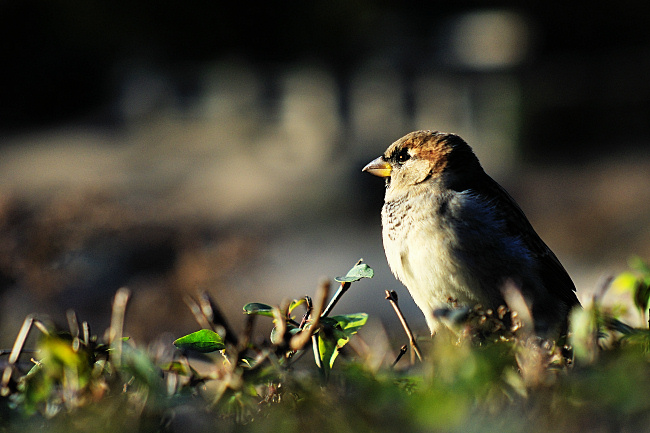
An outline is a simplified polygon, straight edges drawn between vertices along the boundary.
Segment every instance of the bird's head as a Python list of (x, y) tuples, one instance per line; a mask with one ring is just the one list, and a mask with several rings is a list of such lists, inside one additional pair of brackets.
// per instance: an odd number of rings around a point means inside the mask
[(388, 187), (396, 192), (409, 189), (425, 182), (437, 182), (442, 187), (458, 190), (465, 190), (465, 184), (478, 174), (483, 173), (481, 166), (469, 145), (457, 135), (432, 131), (416, 131), (408, 134), (391, 144), (383, 155), (372, 161), (364, 167), (363, 171), (386, 179)]

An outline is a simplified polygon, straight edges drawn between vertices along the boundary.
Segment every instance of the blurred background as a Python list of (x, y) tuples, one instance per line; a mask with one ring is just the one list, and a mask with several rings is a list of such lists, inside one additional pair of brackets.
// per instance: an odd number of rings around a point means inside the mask
[(639, 0), (625, 0), (597, 7), (578, 3), (466, 1), (454, 2), (333, 1), (233, 3), (192, 1), (118, 2), (59, 0), (25, 0), (0, 2), (1, 57), (0, 102), (0, 347), (10, 346), (26, 314), (35, 313), (65, 325), (65, 310), (72, 309), (100, 335), (108, 325), (113, 294), (122, 285), (132, 290), (125, 334), (146, 342), (161, 335), (178, 336), (198, 328), (183, 298), (208, 290), (236, 330), (242, 327), (241, 305), (253, 301), (278, 304), (284, 299), (313, 294), (320, 278), (342, 275), (361, 257), (377, 272), (375, 278), (357, 283), (336, 308), (339, 313), (365, 311), (388, 328), (400, 330), (383, 290), (397, 289), (408, 319), (419, 333), (426, 334), (425, 322), (405, 290), (391, 275), (383, 255), (379, 218), (384, 189), (382, 180), (360, 172), (362, 167), (398, 138), (417, 128), (459, 133), (471, 144), (488, 172), (509, 190), (573, 277), (583, 302), (605, 276), (622, 271), (632, 253), (650, 259), (650, 50), (649, 3)]

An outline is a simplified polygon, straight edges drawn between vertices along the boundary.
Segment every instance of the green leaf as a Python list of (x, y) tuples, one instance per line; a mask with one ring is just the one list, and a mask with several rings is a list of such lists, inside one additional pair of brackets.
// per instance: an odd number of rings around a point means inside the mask
[(356, 334), (360, 327), (366, 323), (368, 316), (366, 313), (354, 313), (356, 314), (341, 315), (321, 318), (321, 329), (318, 335), (318, 344), (321, 363), (326, 372), (331, 369), (337, 357), (340, 350), (349, 340), (352, 335)]
[(363, 278), (371, 278), (374, 276), (374, 272), (372, 268), (371, 268), (360, 259), (354, 267), (350, 269), (347, 274), (343, 277), (336, 277), (335, 280), (342, 283), (349, 282), (354, 282), (359, 280)]
[(256, 362), (256, 358), (254, 357), (245, 356), (241, 358), (240, 359), (240, 365), (247, 368), (251, 369), (255, 367)]
[(271, 317), (273, 317), (273, 307), (269, 305), (261, 303), (247, 303), (243, 308), (244, 313), (249, 315), (253, 314)]
[[(282, 341), (282, 337), (278, 335), (277, 326), (272, 329), (271, 333), (270, 338), (272, 344), (280, 344)], [(286, 330), (289, 334), (294, 335), (301, 331), (301, 329), (291, 323), (287, 323), (286, 326)]]
[(300, 298), (302, 299), (293, 300), (290, 304), (288, 309), (288, 313), (291, 314), (292, 311), (297, 307), (307, 302), (305, 298)]
[(178, 349), (188, 349), (203, 353), (208, 353), (224, 349), (225, 345), (222, 338), (218, 334), (211, 330), (207, 329), (203, 329), (177, 339), (173, 343)]
[(327, 374), (332, 367), (334, 362), (337, 357), (339, 352), (335, 340), (331, 338), (324, 337), (323, 332), (319, 332), (318, 337), (318, 347), (322, 368)]
[(368, 317), (368, 313), (356, 313), (352, 314), (331, 316), (330, 315), (329, 319), (336, 321), (338, 326), (341, 330), (346, 331), (350, 336), (357, 332), (360, 327), (364, 325), (367, 321)]

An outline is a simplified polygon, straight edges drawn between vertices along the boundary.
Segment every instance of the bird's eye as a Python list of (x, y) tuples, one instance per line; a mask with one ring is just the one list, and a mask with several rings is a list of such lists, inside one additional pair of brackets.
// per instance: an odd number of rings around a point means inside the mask
[(402, 164), (409, 160), (411, 156), (410, 155), (407, 149), (402, 149), (398, 154), (396, 159), (398, 163)]

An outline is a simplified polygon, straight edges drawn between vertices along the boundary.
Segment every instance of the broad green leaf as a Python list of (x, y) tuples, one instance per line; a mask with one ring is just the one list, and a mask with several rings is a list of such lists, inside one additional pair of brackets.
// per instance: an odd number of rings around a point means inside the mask
[(332, 338), (323, 337), (322, 332), (319, 332), (318, 337), (318, 346), (321, 363), (323, 370), (327, 373), (332, 367), (334, 362), (338, 355), (338, 348), (335, 340), (331, 339)]
[(305, 298), (300, 298), (302, 299), (293, 300), (290, 304), (288, 310), (289, 314), (297, 307), (307, 302)]
[(354, 313), (356, 314), (341, 315), (321, 318), (321, 329), (318, 335), (318, 342), (320, 358), (322, 364), (326, 371), (332, 368), (334, 362), (338, 355), (339, 351), (359, 329), (362, 326), (366, 323), (368, 316), (366, 313)]
[(243, 308), (244, 314), (253, 314), (271, 317), (273, 317), (273, 307), (269, 305), (261, 303), (247, 303)]
[(177, 339), (173, 343), (178, 349), (188, 349), (203, 353), (208, 353), (224, 349), (225, 345), (222, 338), (218, 334), (211, 330), (207, 329), (203, 329)]
[(342, 283), (349, 282), (354, 282), (359, 280), (363, 278), (371, 278), (374, 276), (374, 272), (372, 268), (371, 268), (360, 259), (358, 263), (352, 268), (348, 272), (344, 277), (336, 277), (335, 280)]
[(352, 335), (358, 331), (358, 329), (366, 323), (368, 318), (368, 313), (355, 313), (353, 314), (330, 316), (329, 319), (336, 321), (341, 330), (346, 331), (350, 334), (347, 335)]

